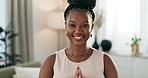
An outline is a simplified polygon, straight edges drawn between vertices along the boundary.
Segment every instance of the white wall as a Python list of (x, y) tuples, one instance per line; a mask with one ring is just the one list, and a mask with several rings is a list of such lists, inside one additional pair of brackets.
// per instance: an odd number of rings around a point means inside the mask
[(140, 29), (140, 36), (142, 40), (141, 41), (141, 45), (140, 50), (141, 48), (140, 52), (141, 51), (148, 54), (148, 40), (147, 42), (148, 38), (148, 34), (147, 36), (148, 30), (148, 25), (147, 27), (148, 23), (147, 20), (148, 22), (148, 1), (146, 0), (141, 0), (140, 5), (140, 24), (141, 28)]
[(33, 39), (34, 37), (33, 42), (33, 44), (34, 48), (33, 47), (34, 54), (33, 52), (34, 61), (44, 61), (46, 57), (52, 53), (56, 50), (57, 50), (58, 42), (57, 44), (58, 36), (58, 32), (56, 30), (52, 30), (48, 28), (47, 27), (47, 19), (46, 21), (47, 17), (46, 19), (48, 12), (49, 11), (53, 11), (51, 10), (56, 9), (56, 0), (33, 0), (33, 7), (32, 5), (33, 9)]

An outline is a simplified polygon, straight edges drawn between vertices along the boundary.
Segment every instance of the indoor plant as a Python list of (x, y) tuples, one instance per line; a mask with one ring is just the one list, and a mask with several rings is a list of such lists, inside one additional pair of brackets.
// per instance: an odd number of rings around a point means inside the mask
[(135, 35), (132, 39), (132, 45), (131, 43), (132, 51), (134, 54), (140, 53), (139, 52), (139, 43), (141, 40), (141, 38), (139, 38), (136, 36)]

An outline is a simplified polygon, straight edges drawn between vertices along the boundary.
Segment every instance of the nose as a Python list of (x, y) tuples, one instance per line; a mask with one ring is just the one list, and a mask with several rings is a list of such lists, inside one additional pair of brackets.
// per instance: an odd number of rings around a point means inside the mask
[(82, 30), (80, 26), (77, 26), (75, 30), (75, 32), (81, 32)]

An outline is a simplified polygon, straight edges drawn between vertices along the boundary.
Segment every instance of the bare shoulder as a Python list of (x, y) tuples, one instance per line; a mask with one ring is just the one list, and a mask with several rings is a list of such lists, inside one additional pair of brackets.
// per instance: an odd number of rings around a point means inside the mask
[(51, 55), (47, 57), (47, 58), (44, 63), (45, 65), (47, 61), (48, 64), (53, 64), (55, 60), (56, 56), (56, 54), (55, 53)]
[(104, 72), (105, 78), (118, 78), (118, 72), (117, 67), (111, 56), (105, 53), (104, 56)]
[(48, 59), (46, 59), (41, 67), (40, 74), (39, 73), (39, 78), (52, 78), (52, 77), (54, 73), (53, 72), (53, 68), (56, 56), (55, 52), (54, 54), (51, 55), (46, 58)]
[(55, 53), (47, 57), (42, 66), (43, 67), (49, 66), (50, 65), (54, 65), (55, 60), (56, 56), (56, 54)]
[(113, 60), (111, 56), (109, 54), (105, 53), (104, 56), (104, 60), (105, 62), (110, 61), (108, 62), (113, 62)]

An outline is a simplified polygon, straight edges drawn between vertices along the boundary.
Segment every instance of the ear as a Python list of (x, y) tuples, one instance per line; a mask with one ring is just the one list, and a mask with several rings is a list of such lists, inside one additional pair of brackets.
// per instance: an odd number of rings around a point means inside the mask
[(92, 22), (91, 33), (94, 27), (94, 22)]
[(65, 33), (67, 37), (67, 22), (65, 20)]
[(65, 20), (65, 29), (67, 29), (67, 22)]

